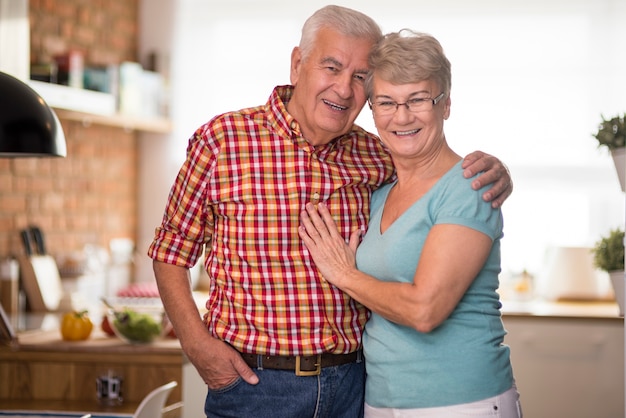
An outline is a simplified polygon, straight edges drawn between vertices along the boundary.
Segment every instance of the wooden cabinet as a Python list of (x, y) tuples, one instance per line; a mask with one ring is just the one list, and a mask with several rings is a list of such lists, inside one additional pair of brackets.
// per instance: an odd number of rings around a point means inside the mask
[(529, 304), (528, 309), (509, 313), (504, 309), (503, 322), (508, 333), (504, 342), (511, 347), (511, 359), (524, 413), (528, 417), (609, 418), (624, 417), (624, 320), (618, 316), (617, 304)]
[(147, 345), (132, 345), (124, 343), (119, 339), (107, 337), (99, 331), (86, 342), (67, 342), (60, 339), (58, 331), (50, 331), (19, 335), (19, 347), (0, 347), (0, 408), (29, 409), (49, 409), (55, 406), (62, 409), (95, 412), (101, 410), (96, 393), (96, 377), (110, 373), (123, 377), (122, 390), (124, 401), (121, 407), (107, 407), (106, 411), (121, 412), (133, 412), (144, 397), (154, 388), (173, 380), (179, 382), (168, 399), (168, 405), (173, 405), (171, 416), (181, 417), (183, 401), (189, 403), (190, 413), (205, 401), (200, 394), (200, 399), (190, 399), (186, 392), (196, 390), (192, 386), (198, 383), (199, 378), (193, 367), (186, 359), (177, 340), (166, 340)]

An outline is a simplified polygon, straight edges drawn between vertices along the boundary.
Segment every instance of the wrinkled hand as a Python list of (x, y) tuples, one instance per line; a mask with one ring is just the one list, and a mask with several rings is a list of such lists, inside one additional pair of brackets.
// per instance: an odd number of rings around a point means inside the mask
[(495, 157), (480, 151), (475, 151), (464, 158), (462, 165), (464, 177), (469, 178), (480, 172), (484, 172), (472, 182), (472, 189), (477, 190), (486, 185), (492, 184), (492, 187), (483, 194), (483, 199), (488, 202), (491, 201), (492, 207), (496, 208), (501, 207), (504, 202), (511, 194), (513, 190), (513, 183), (508, 168), (499, 160)]
[(207, 334), (207, 341), (198, 341), (194, 345), (197, 349), (192, 348), (185, 351), (189, 359), (198, 371), (203, 380), (211, 390), (217, 390), (225, 387), (237, 380), (240, 377), (249, 384), (258, 384), (258, 377), (242, 358), (239, 352), (223, 341), (211, 337)]
[(301, 220), (302, 224), (299, 228), (299, 235), (307, 247), (318, 268), (326, 280), (341, 288), (343, 278), (347, 277), (348, 272), (356, 269), (355, 254), (360, 238), (361, 232), (357, 230), (351, 234), (349, 246), (339, 233), (335, 223), (324, 203), (319, 203), (317, 208), (309, 202), (301, 213)]

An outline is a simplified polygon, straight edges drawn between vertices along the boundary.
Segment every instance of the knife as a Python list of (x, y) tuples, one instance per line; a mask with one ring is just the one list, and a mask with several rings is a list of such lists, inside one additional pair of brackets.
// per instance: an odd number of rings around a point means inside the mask
[(34, 239), (38, 254), (41, 255), (45, 255), (46, 251), (44, 241), (43, 234), (40, 228), (36, 226), (32, 226), (31, 225), (30, 230)]
[(23, 229), (21, 232), (22, 244), (23, 242), (25, 252), (27, 256), (32, 256), (31, 235), (29, 229)]

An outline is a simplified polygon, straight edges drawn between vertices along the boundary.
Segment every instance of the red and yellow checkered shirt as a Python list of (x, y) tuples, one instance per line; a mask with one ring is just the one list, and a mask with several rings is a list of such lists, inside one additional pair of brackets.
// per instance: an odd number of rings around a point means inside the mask
[(276, 355), (306, 355), (326, 352), (345, 353), (354, 351), (360, 346), (363, 327), (368, 317), (368, 310), (322, 279), (298, 234), (299, 214), (307, 202), (325, 201), (341, 232), (346, 238), (357, 228), (365, 229), (368, 219), (370, 194), (393, 175), (393, 166), (378, 139), (357, 126), (349, 133), (324, 146), (313, 147), (302, 137), (298, 123), (286, 112), (286, 104), (291, 97), (292, 87), (279, 85), (273, 92), (266, 105), (220, 115), (198, 129), (190, 140), (186, 159), (171, 190), (163, 220), (149, 249), (149, 257), (163, 262), (188, 267), (195, 265), (206, 245), (205, 265), (211, 281), (205, 321), (212, 335), (229, 343), (242, 352)]

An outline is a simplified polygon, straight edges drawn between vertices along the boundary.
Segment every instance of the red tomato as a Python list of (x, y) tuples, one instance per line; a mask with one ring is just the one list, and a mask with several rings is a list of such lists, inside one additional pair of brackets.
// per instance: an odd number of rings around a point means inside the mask
[(108, 317), (104, 314), (101, 324), (101, 328), (106, 335), (110, 336), (115, 336), (115, 334), (109, 322)]

